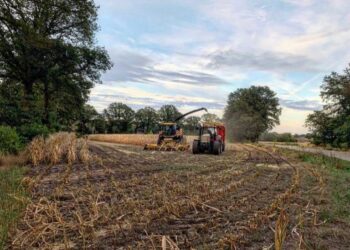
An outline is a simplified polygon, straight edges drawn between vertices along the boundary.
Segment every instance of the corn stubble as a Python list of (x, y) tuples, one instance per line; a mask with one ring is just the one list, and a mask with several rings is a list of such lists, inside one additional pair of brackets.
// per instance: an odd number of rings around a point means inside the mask
[[(111, 246), (123, 249), (184, 249), (197, 248), (220, 249), (234, 249), (246, 244), (251, 234), (275, 218), (275, 214), (288, 204), (299, 188), (299, 170), (292, 165), (281, 169), (281, 173), (288, 176), (285, 181), (276, 181), (280, 175), (279, 171), (268, 169), (267, 164), (283, 161), (276, 156), (252, 147), (251, 151), (243, 150), (225, 153), (222, 158), (207, 156), (182, 155), (181, 153), (155, 154), (144, 152), (130, 156), (107, 147), (89, 148), (86, 140), (78, 140), (71, 134), (59, 134), (45, 140), (38, 138), (28, 150), (33, 153), (30, 161), (41, 170), (40, 175), (26, 180), (27, 185), (32, 187), (32, 201), (28, 206), (12, 242), (13, 248), (76, 249), (107, 248)], [(281, 212), (277, 219), (275, 233), (265, 232), (264, 237), (270, 237), (271, 242), (275, 242), (276, 249), (282, 245), (288, 232), (286, 214)], [(254, 167), (261, 162), (267, 167)], [(196, 167), (200, 161), (200, 168)], [(96, 149), (102, 149), (103, 153)]]

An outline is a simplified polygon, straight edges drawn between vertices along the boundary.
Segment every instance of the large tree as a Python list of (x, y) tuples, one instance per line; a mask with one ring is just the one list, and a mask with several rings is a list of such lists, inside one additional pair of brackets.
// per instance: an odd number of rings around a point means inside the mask
[(345, 69), (343, 74), (341, 74), (334, 72), (324, 78), (321, 94), (322, 99), (326, 104), (322, 111), (316, 111), (312, 114), (309, 115), (306, 121), (306, 125), (312, 132), (312, 138), (316, 144), (330, 144), (336, 147), (350, 147), (350, 67)]
[(135, 121), (137, 126), (137, 129), (142, 129), (145, 133), (149, 133), (156, 129), (157, 125), (159, 121), (159, 116), (157, 112), (154, 108), (150, 107), (144, 107), (146, 108), (139, 109), (136, 113), (135, 117)]
[(201, 116), (201, 121), (205, 122), (206, 123), (220, 122), (220, 118), (215, 114), (210, 113), (206, 113)]
[(201, 120), (201, 118), (197, 116), (191, 116), (189, 117), (184, 119), (183, 124), (186, 134), (197, 134), (196, 131), (196, 129), (198, 125)]
[[(49, 116), (50, 112), (54, 112), (56, 117), (61, 111), (66, 112), (62, 106), (67, 107), (71, 114), (83, 107), (91, 88), (95, 82), (99, 82), (101, 72), (110, 68), (111, 64), (106, 51), (102, 48), (95, 46), (94, 41), (94, 35), (97, 30), (97, 8), (93, 0), (28, 0), (24, 1), (10, 0), (0, 0), (0, 84), (8, 81), (21, 84), (23, 91), (22, 109), (27, 116), (34, 105), (35, 99), (34, 95), (35, 87), (41, 92), (43, 114), (41, 118), (43, 122), (49, 124), (50, 120)], [(30, 120), (34, 117), (25, 117)]]
[(165, 122), (169, 122), (174, 121), (177, 117), (181, 116), (181, 114), (178, 110), (174, 105), (163, 105), (159, 110), (158, 112), (160, 121)]
[(134, 121), (135, 115), (135, 113), (132, 108), (131, 108), (125, 104), (121, 103), (113, 103), (108, 106), (108, 107), (104, 112), (105, 115), (107, 119), (109, 132), (115, 133), (132, 132), (132, 125)]
[(257, 141), (260, 135), (265, 132), (272, 129), (275, 125), (279, 124), (279, 117), (281, 113), (281, 109), (279, 106), (279, 101), (274, 92), (270, 88), (261, 86), (252, 86), (252, 87), (243, 89), (243, 88), (237, 90), (229, 95), (226, 108), (225, 107), (224, 118), (225, 122), (228, 128), (228, 134), (230, 139), (239, 140), (244, 140)]

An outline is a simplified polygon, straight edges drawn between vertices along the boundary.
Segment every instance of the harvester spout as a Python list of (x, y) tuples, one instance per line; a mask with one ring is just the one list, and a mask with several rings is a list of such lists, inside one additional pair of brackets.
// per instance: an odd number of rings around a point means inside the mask
[(207, 109), (203, 107), (204, 108), (198, 108), (200, 109), (193, 110), (178, 117), (173, 121), (176, 122), (191, 114), (201, 111), (203, 111), (203, 110), (207, 112), (209, 111)]

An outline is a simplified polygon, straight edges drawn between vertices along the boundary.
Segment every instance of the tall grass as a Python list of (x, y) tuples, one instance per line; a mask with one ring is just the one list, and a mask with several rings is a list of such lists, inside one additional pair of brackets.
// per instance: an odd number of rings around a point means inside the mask
[(21, 183), (21, 181), (25, 172), (25, 168), (13, 167), (0, 170), (0, 249), (4, 249), (10, 229), (13, 227), (26, 205), (26, 190)]

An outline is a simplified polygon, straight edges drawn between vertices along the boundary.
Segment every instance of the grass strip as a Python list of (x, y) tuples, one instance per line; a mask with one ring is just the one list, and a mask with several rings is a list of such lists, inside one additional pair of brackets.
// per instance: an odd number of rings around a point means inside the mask
[(21, 167), (10, 167), (12, 168), (0, 169), (0, 250), (5, 248), (10, 229), (15, 225), (26, 205), (27, 195), (26, 188), (20, 183), (26, 170), (25, 168)]
[(326, 156), (308, 153), (300, 153), (299, 157), (302, 161), (310, 163), (314, 165), (320, 166), (324, 168), (328, 175), (329, 185), (332, 202), (331, 205), (330, 210), (322, 211), (321, 215), (323, 219), (334, 220), (344, 220), (350, 223), (350, 162)]

